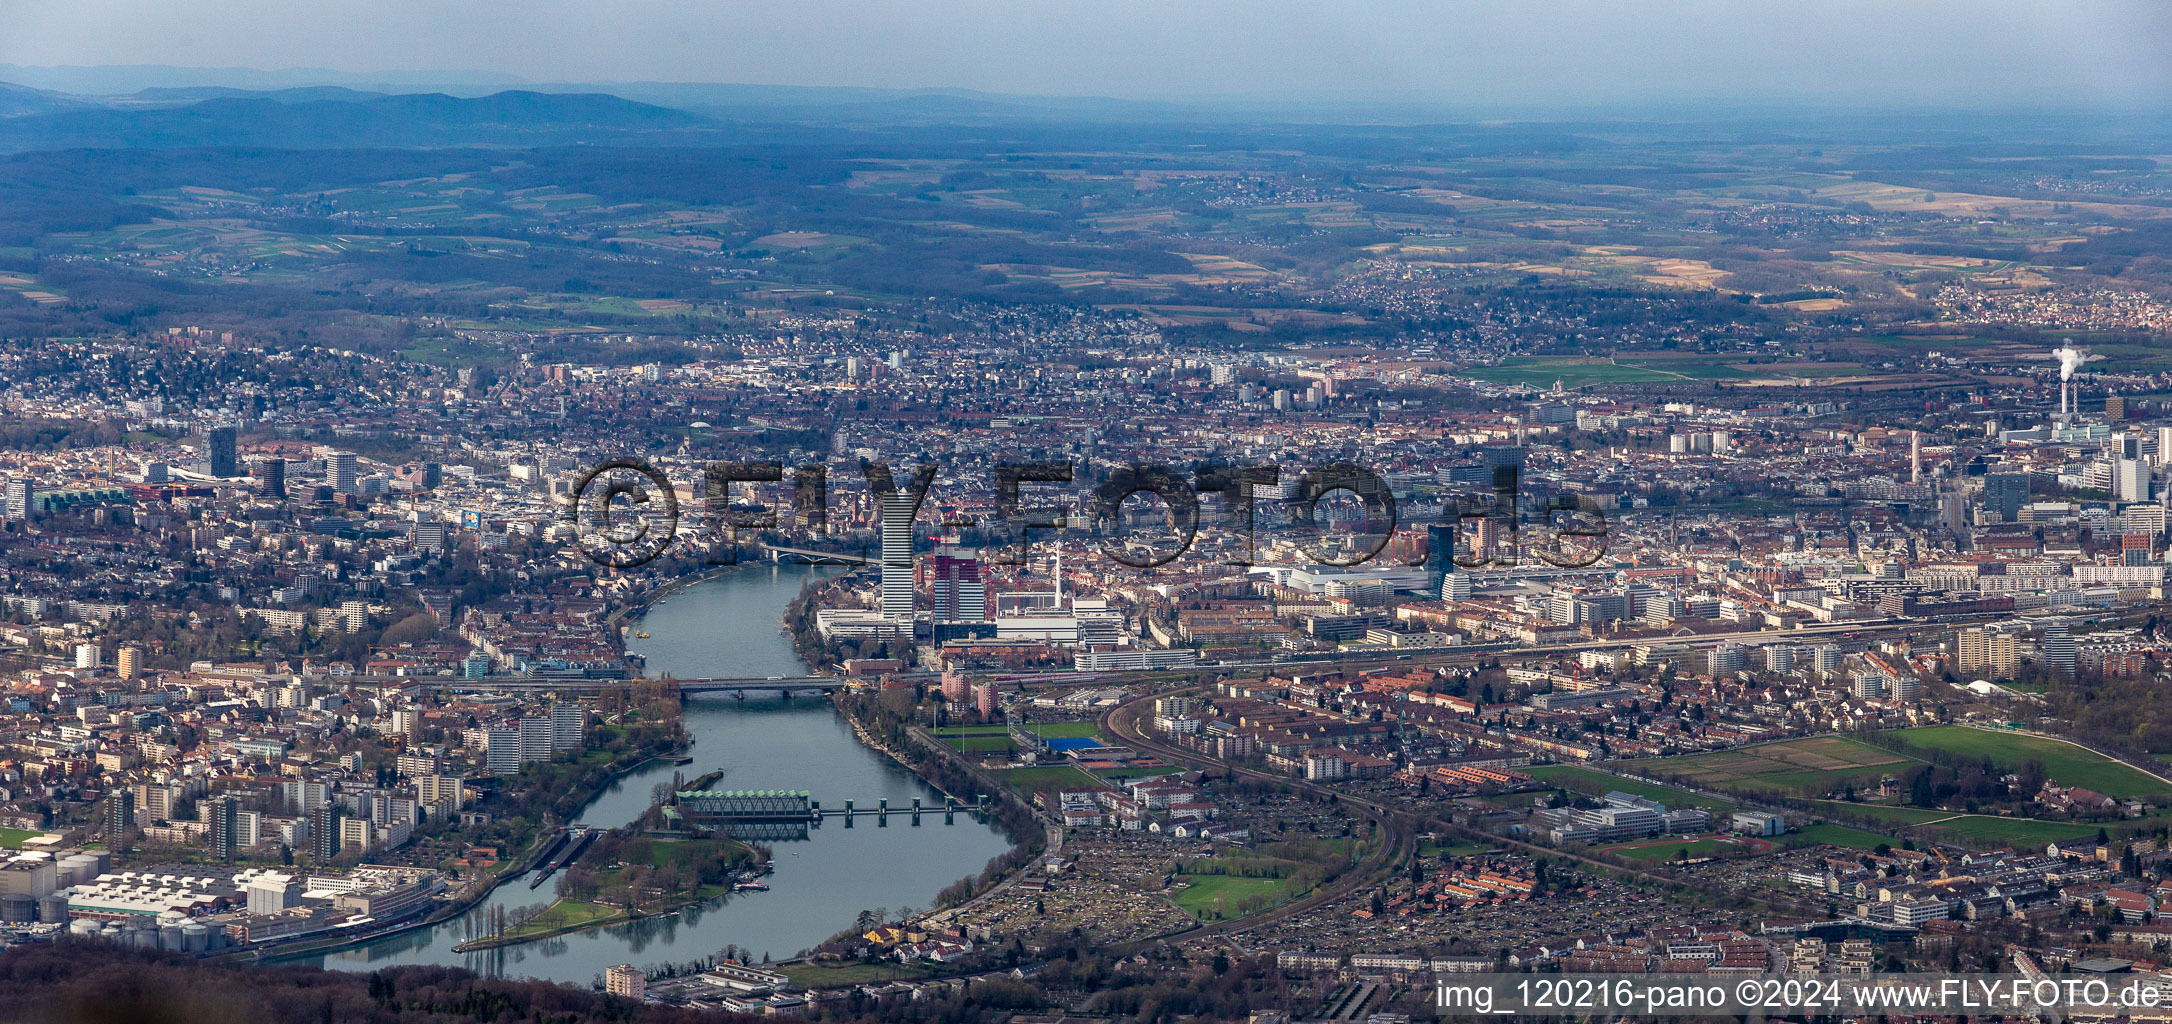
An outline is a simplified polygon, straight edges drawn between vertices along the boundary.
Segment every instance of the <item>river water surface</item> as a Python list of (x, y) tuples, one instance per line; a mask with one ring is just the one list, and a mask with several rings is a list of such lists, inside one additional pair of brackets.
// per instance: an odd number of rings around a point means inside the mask
[[(464, 966), (484, 973), (588, 985), (609, 965), (684, 962), (717, 953), (728, 944), (782, 959), (850, 927), (861, 909), (928, 908), (940, 889), (978, 870), (1009, 846), (999, 832), (962, 812), (946, 827), (943, 813), (931, 813), (915, 828), (907, 815), (892, 815), (886, 828), (864, 817), (852, 829), (835, 820), (811, 831), (809, 839), (771, 842), (775, 868), (768, 891), (738, 894), (667, 916), (531, 943), (461, 954), (450, 948), (481, 931), (480, 923), (494, 905), (512, 908), (549, 902), (553, 882), (531, 891), (526, 876), (504, 884), (464, 919), (303, 960), (334, 969), (367, 970), (408, 963)], [(766, 694), (741, 701), (722, 694), (689, 697), (683, 721), (694, 742), (689, 766), (659, 764), (621, 779), (582, 811), (579, 822), (612, 827), (629, 824), (650, 804), (652, 787), (682, 771), (688, 780), (721, 769), (717, 789), (805, 789), (825, 807), (840, 808), (848, 798), (864, 809), (887, 797), (891, 807), (909, 807), (914, 797), (939, 807), (943, 796), (892, 761), (861, 744), (825, 699), (810, 694), (785, 700)], [(811, 573), (828, 571), (800, 566), (747, 566), (689, 586), (657, 603), (635, 627), (651, 638), (628, 640), (629, 649), (646, 657), (648, 673), (688, 677), (802, 675), (806, 671), (779, 625), (781, 613)]]

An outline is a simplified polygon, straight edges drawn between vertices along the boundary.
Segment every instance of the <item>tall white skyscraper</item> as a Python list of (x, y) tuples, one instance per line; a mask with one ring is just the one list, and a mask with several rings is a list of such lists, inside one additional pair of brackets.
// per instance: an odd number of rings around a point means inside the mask
[(344, 452), (333, 452), (327, 459), (327, 474), (330, 484), (335, 492), (345, 494), (356, 492), (357, 457), (354, 453)]
[(2148, 501), (2151, 496), (2151, 466), (2138, 458), (2119, 458), (2114, 461), (2113, 488), (2115, 501)]
[(881, 611), (884, 617), (896, 621), (910, 621), (914, 611), (913, 534), (913, 502), (910, 493), (900, 490), (881, 496)]

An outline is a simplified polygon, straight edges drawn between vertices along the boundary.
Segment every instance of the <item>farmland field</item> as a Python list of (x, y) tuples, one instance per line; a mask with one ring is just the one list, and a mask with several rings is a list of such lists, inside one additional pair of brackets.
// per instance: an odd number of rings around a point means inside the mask
[(2172, 793), (2172, 786), (2125, 764), (2082, 747), (2049, 738), (1959, 726), (1935, 726), (1885, 733), (1909, 748), (1942, 751), (1963, 757), (1987, 759), (2008, 771), (2032, 759), (2043, 763), (2049, 780), (2062, 786), (2080, 786), (2115, 797), (2136, 798)]
[(1735, 806), (1732, 802), (1698, 795), (1669, 787), (1620, 778), (1604, 772), (1572, 765), (1548, 765), (1524, 769), (1532, 777), (1590, 796), (1600, 796), (1609, 791), (1617, 791), (1663, 802), (1670, 807), (1681, 806), (1703, 807), (1716, 814), (1731, 812)]
[(1733, 787), (1814, 796), (1841, 782), (1874, 783), (1881, 777), (1921, 763), (1917, 759), (1842, 736), (1823, 736), (1769, 743), (1727, 751), (1662, 759), (1653, 770), (1700, 786)]

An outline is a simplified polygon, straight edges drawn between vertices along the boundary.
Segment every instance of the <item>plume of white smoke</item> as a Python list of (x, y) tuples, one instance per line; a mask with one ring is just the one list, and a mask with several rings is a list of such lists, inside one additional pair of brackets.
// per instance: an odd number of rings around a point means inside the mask
[(2086, 360), (2086, 354), (2082, 351), (2074, 348), (2070, 345), (2064, 345), (2051, 354), (2059, 360), (2061, 380), (2066, 381), (2071, 380), (2073, 373)]

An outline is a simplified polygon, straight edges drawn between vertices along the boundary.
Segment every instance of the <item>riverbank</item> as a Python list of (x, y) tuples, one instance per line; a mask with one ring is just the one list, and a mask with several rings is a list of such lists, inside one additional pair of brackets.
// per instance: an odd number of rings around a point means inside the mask
[[(539, 867), (553, 830), (540, 826), (526, 841), (518, 858), (504, 860), (486, 884), (478, 880), (462, 887), (454, 899), (427, 914), (383, 929), (343, 935), (331, 940), (311, 938), (284, 945), (258, 947), (233, 954), (275, 961), (335, 952), (389, 939), (422, 929), (435, 928), (472, 911), (505, 884), (525, 876)], [(658, 761), (682, 756), (690, 744), (683, 735), (677, 753), (659, 753), (612, 771), (578, 800), (584, 806), (592, 803), (620, 781), (642, 771)]]
[(459, 943), (452, 950), (461, 953), (518, 944), (671, 913), (727, 895), (767, 870), (767, 857), (754, 846), (729, 838), (670, 838), (639, 835), (640, 822), (600, 838), (582, 861), (565, 869), (565, 893), (536, 916), (498, 934)]
[[(534, 942), (471, 952), (455, 952), (453, 946), (488, 935), (497, 911), (550, 902), (550, 894), (529, 891), (526, 877), (453, 921), (335, 955), (303, 959), (333, 969), (367, 971), (407, 965), (448, 967), (585, 985), (613, 964), (686, 963), (730, 947), (783, 957), (818, 946), (852, 924), (859, 913), (885, 907), (928, 906), (941, 890), (1012, 848), (1009, 840), (980, 815), (933, 815), (918, 827), (812, 828), (805, 836), (770, 839), (769, 891), (719, 899)], [(807, 790), (825, 805), (909, 806), (915, 797), (942, 805), (945, 797), (907, 767), (917, 751), (910, 740), (878, 730), (909, 761), (906, 765), (862, 742), (826, 701), (736, 700), (696, 694), (681, 701), (681, 716), (695, 759), (675, 784), (711, 774), (719, 780), (709, 788)], [(777, 625), (778, 615), (808, 582), (829, 576), (824, 568), (750, 566), (713, 575), (652, 605), (635, 627), (652, 637), (627, 639), (631, 650), (644, 655), (651, 674), (690, 677), (721, 674), (798, 676), (806, 671)], [(566, 818), (599, 829), (622, 829), (653, 806), (653, 789), (680, 774), (672, 763), (654, 762)], [(933, 773), (949, 793), (968, 794), (971, 784), (935, 765)], [(576, 864), (603, 871), (612, 859), (591, 853)], [(571, 898), (595, 902), (599, 892), (567, 890)], [(656, 911), (658, 894), (644, 893), (642, 909)]]

